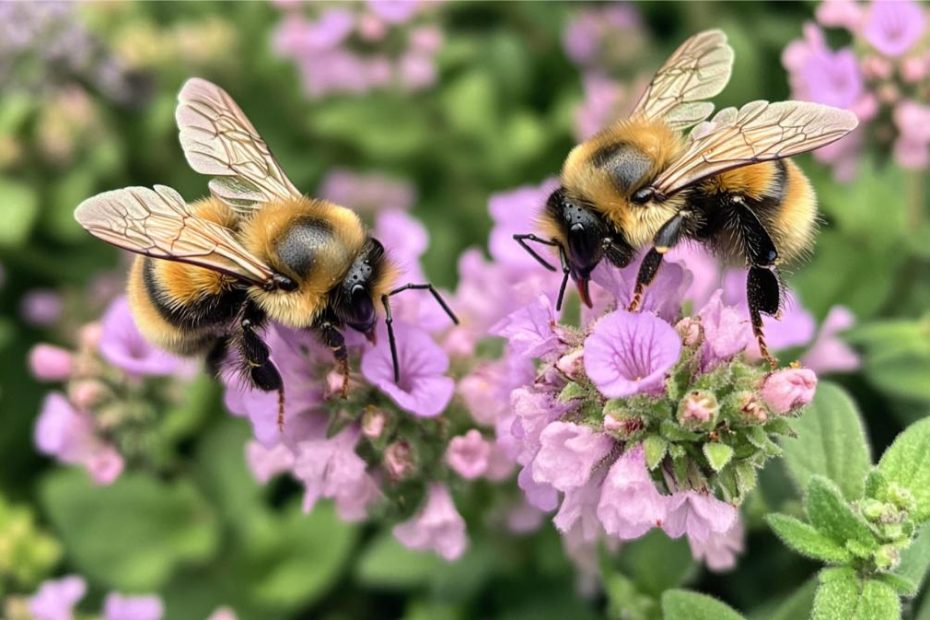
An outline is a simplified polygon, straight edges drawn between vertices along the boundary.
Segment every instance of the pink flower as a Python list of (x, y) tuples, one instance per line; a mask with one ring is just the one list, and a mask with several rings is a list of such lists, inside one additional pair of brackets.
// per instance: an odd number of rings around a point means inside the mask
[(646, 466), (644, 452), (642, 445), (638, 444), (627, 449), (610, 469), (604, 481), (600, 499), (597, 506), (597, 514), (607, 534), (626, 540), (638, 538), (654, 527), (660, 526), (666, 517), (668, 498), (658, 492)]
[(293, 451), (281, 442), (270, 449), (258, 441), (251, 441), (246, 444), (246, 461), (253, 475), (258, 482), (265, 484), (274, 477), (290, 470), (294, 466), (295, 460)]
[(770, 373), (765, 379), (761, 388), (761, 395), (765, 403), (774, 414), (785, 414), (810, 403), (814, 396), (817, 383), (817, 376), (812, 370), (805, 368), (787, 368)]
[(819, 333), (811, 346), (801, 361), (804, 366), (818, 373), (839, 372), (850, 372), (856, 370), (860, 365), (859, 355), (839, 338), (840, 333), (853, 326), (855, 319), (850, 310), (842, 306), (836, 306), (831, 309), (821, 325)]
[(741, 518), (736, 518), (732, 526), (724, 534), (712, 533), (705, 541), (701, 542), (689, 537), (689, 544), (694, 559), (704, 562), (710, 570), (717, 572), (729, 571), (736, 566), (736, 556), (742, 552), (744, 547), (744, 528)]
[(896, 57), (908, 52), (922, 36), (925, 30), (926, 19), (924, 6), (911, 0), (874, 0), (868, 9), (863, 27), (863, 36), (873, 47), (886, 56)]
[(546, 483), (561, 491), (567, 491), (584, 485), (589, 478), (595, 465), (609, 455), (615, 444), (609, 436), (595, 431), (589, 426), (557, 421), (547, 425), (540, 436), (540, 448), (533, 462), (533, 479), (538, 483)]
[(399, 440), (394, 442), (385, 449), (384, 454), (384, 466), (391, 479), (398, 480), (405, 477), (412, 471), (413, 465), (410, 446), (405, 440)]
[(73, 354), (66, 349), (48, 344), (41, 343), (30, 349), (28, 361), (30, 370), (34, 377), (41, 381), (65, 381), (71, 376), (73, 368)]
[(543, 358), (562, 351), (565, 347), (561, 342), (557, 329), (558, 315), (551, 299), (546, 294), (540, 294), (535, 301), (512, 313), (490, 328), (490, 333), (505, 338), (508, 342), (510, 348), (516, 355), (528, 358)]
[(419, 262), (429, 243), (429, 237), (424, 225), (403, 210), (397, 209), (383, 209), (378, 212), (373, 235), (388, 248), (390, 248), (392, 262), (400, 269), (401, 282), (421, 282), (426, 280)]
[(376, 15), (387, 22), (396, 24), (408, 22), (421, 8), (422, 4), (417, 0), (368, 0), (367, 3), (369, 9)]
[(706, 492), (689, 490), (675, 492), (668, 500), (667, 507), (668, 511), (662, 526), (663, 530), (672, 538), (677, 538), (685, 534), (695, 543), (705, 543), (715, 534), (726, 534), (733, 526), (739, 514), (735, 507), (718, 499)]
[(105, 620), (160, 620), (164, 613), (164, 605), (158, 596), (123, 596), (117, 593), (111, 593), (105, 598), (103, 616)]
[(401, 84), (409, 90), (422, 90), (435, 84), (438, 77), (438, 72), (435, 60), (429, 55), (414, 51), (401, 56), (398, 61), (398, 74)]
[(661, 390), (667, 373), (678, 360), (681, 350), (681, 341), (671, 325), (649, 313), (631, 313), (624, 310), (617, 310), (599, 319), (585, 342), (584, 366), (589, 377), (603, 395), (612, 398), (628, 397), (634, 394)]
[(506, 517), (507, 529), (510, 531), (518, 534), (529, 533), (537, 530), (542, 523), (545, 513), (522, 499), (518, 504), (509, 510)]
[(451, 400), (455, 385), (453, 380), (445, 375), (449, 365), (448, 357), (426, 332), (404, 323), (395, 321), (394, 326), (396, 336), (399, 371), (399, 381), (394, 383), (392, 358), (386, 328), (379, 326), (377, 346), (366, 349), (362, 357), (361, 370), (365, 378), (384, 392), (399, 406), (409, 412), (422, 417), (433, 417), (441, 414)]
[(124, 296), (113, 301), (105, 312), (102, 321), (102, 334), (99, 346), (102, 357), (108, 362), (132, 375), (143, 376), (163, 376), (182, 372), (189, 374), (184, 360), (154, 347), (146, 341), (136, 326), (127, 301)]
[(533, 478), (533, 462), (523, 468), (518, 475), (517, 482), (519, 487), (523, 492), (529, 504), (538, 509), (547, 512), (555, 509), (558, 505), (559, 500), (558, 491), (550, 485), (545, 483), (537, 483)]
[(35, 594), (29, 598), (29, 611), (35, 620), (72, 620), (73, 614), (73, 609), (86, 593), (86, 582), (80, 577), (72, 575), (56, 580), (51, 580), (43, 582)]
[(293, 474), (305, 484), (304, 510), (310, 512), (320, 498), (333, 498), (341, 518), (347, 521), (358, 521), (366, 517), (366, 508), (379, 494), (377, 487), (367, 472), (367, 465), (355, 452), (359, 431), (353, 428), (348, 428), (333, 437), (305, 441), (300, 443)]
[(825, 0), (816, 8), (816, 18), (822, 25), (830, 27), (843, 27), (854, 33), (858, 31), (864, 16), (863, 10), (856, 0)]
[(55, 324), (62, 315), (63, 307), (61, 295), (52, 289), (33, 289), (24, 295), (20, 304), (20, 314), (27, 323), (37, 327), (47, 327)]
[(728, 361), (744, 350), (751, 341), (751, 328), (745, 314), (729, 306), (724, 305), (722, 301), (722, 291), (718, 291), (702, 309), (699, 314), (704, 332), (705, 340), (702, 346), (701, 359), (702, 366), (705, 370), (710, 369), (722, 362)]
[(491, 196), (489, 202), (489, 211), (494, 222), (489, 241), (490, 254), (495, 261), (504, 265), (529, 270), (537, 270), (543, 268), (513, 240), (513, 234), (532, 232), (536, 229), (536, 218), (549, 196), (560, 185), (557, 178), (547, 178), (538, 185), (527, 185), (505, 192), (498, 193)]
[(450, 468), (465, 479), (474, 479), (484, 475), (488, 469), (491, 450), (491, 444), (485, 440), (479, 430), (471, 429), (468, 433), (453, 438), (449, 443), (446, 454), (446, 461)]
[[(679, 316), (684, 295), (692, 284), (691, 265), (685, 261), (686, 268), (675, 262), (665, 262), (658, 272), (643, 298), (639, 312), (651, 312), (669, 322), (675, 321)], [(641, 259), (620, 270), (603, 260), (592, 273), (592, 280), (609, 295), (603, 296), (595, 289), (592, 309), (583, 308), (582, 313), (585, 323), (589, 323), (609, 310), (628, 307), (631, 300)]]
[(425, 505), (414, 517), (394, 527), (393, 534), (403, 544), (409, 548), (417, 550), (433, 550), (449, 562), (461, 556), (468, 544), (464, 520), (456, 510), (447, 488), (441, 484), (433, 484), (429, 489)]
[(328, 172), (321, 183), (318, 192), (321, 197), (357, 211), (407, 210), (417, 201), (416, 190), (409, 182), (377, 173), (357, 173), (347, 169), (335, 168)]
[(624, 105), (628, 103), (629, 92), (625, 85), (594, 72), (583, 75), (584, 99), (575, 111), (574, 120), (574, 132), (576, 139), (585, 140), (593, 136), (621, 117)]

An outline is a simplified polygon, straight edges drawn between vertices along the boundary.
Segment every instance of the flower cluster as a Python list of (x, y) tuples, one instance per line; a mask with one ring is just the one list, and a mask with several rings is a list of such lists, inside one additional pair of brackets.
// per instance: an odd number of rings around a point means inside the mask
[[(56, 580), (50, 580), (42, 583), (39, 589), (30, 597), (20, 603), (25, 609), (24, 616), (14, 615), (13, 617), (24, 617), (33, 620), (60, 620), (73, 617), (75, 608), (86, 594), (87, 584), (83, 578), (75, 575), (69, 575)], [(117, 592), (111, 592), (105, 598), (101, 614), (102, 620), (160, 620), (164, 613), (163, 602), (156, 596), (125, 596)]]
[[(76, 351), (48, 344), (38, 344), (30, 351), (29, 364), (32, 375), (40, 381), (65, 383), (65, 392), (53, 391), (46, 396), (36, 423), (35, 440), (39, 451), (65, 463), (83, 466), (97, 484), (109, 484), (118, 478), (125, 466), (125, 457), (142, 457), (155, 415), (154, 405), (180, 399), (180, 387), (188, 381), (196, 370), (195, 365), (154, 348), (145, 341), (135, 325), (125, 298), (117, 298), (109, 307), (100, 322), (87, 324), (80, 329)], [(168, 377), (175, 381), (143, 381), (147, 377)]]
[[(432, 10), (428, 3), (416, 1), (370, 0), (363, 5), (326, 7), (315, 11), (312, 19), (301, 12), (299, 3), (279, 2), (285, 14), (274, 35), (274, 45), (278, 54), (296, 62), (306, 93), (311, 97), (322, 97), (332, 93), (361, 94), (372, 90), (393, 87), (409, 91), (421, 90), (432, 86), (437, 78), (435, 55), (443, 43), (442, 33), (436, 26), (426, 23), (416, 23), (420, 16)], [(400, 49), (398, 53), (388, 54), (386, 49)]]
[[(866, 135), (890, 147), (897, 163), (905, 168), (926, 169), (930, 162), (930, 108), (925, 103), (930, 92), (930, 48), (926, 34), (930, 14), (927, 7), (913, 0), (890, 2), (876, 0), (864, 5), (852, 0), (827, 0), (818, 7), (816, 14), (817, 22), (804, 25), (804, 39), (794, 41), (784, 49), (782, 61), (788, 71), (793, 96), (851, 110), (860, 118), (860, 128), (848, 137), (815, 152), (815, 158), (832, 165), (837, 180), (849, 181), (854, 177), (858, 158), (866, 143)], [(834, 51), (827, 44), (822, 27), (843, 29), (852, 39), (852, 44)]]

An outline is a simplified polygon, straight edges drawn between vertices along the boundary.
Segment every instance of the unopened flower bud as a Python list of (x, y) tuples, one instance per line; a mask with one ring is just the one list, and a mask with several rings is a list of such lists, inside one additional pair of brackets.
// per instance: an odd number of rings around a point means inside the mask
[(874, 55), (869, 55), (862, 60), (862, 70), (868, 79), (887, 79), (891, 77), (893, 70), (891, 63), (887, 59)]
[(625, 439), (645, 428), (646, 425), (642, 418), (638, 416), (625, 415), (619, 412), (615, 411), (604, 416), (603, 427), (605, 432), (619, 439)]
[(911, 512), (915, 509), (915, 499), (910, 490), (898, 484), (892, 483), (888, 486), (887, 495), (888, 500), (901, 510)]
[(81, 327), (78, 334), (78, 341), (82, 350), (91, 350), (96, 351), (102, 335), (102, 325), (98, 322), (92, 322)]
[(363, 435), (370, 439), (376, 439), (380, 437), (384, 430), (387, 421), (387, 417), (384, 411), (375, 407), (367, 407), (361, 421), (361, 430)]
[(413, 468), (410, 446), (406, 441), (400, 440), (388, 446), (384, 453), (384, 466), (388, 474), (391, 478), (396, 480), (405, 477)]
[(584, 353), (584, 349), (577, 349), (560, 357), (556, 363), (557, 368), (569, 378), (575, 380), (582, 376), (584, 371), (583, 361)]
[(900, 73), (904, 81), (908, 83), (916, 83), (923, 79), (927, 74), (927, 63), (922, 57), (913, 57), (904, 58), (901, 64)]
[(29, 352), (29, 368), (35, 378), (42, 381), (64, 381), (72, 375), (74, 368), (74, 356), (70, 351), (56, 346), (45, 344), (38, 344)]
[(686, 317), (677, 323), (675, 328), (685, 347), (696, 347), (700, 345), (703, 340), (703, 328), (699, 317)]
[(105, 384), (98, 380), (92, 379), (73, 381), (68, 388), (68, 392), (69, 400), (79, 409), (84, 410), (88, 410), (99, 404), (108, 396), (110, 391)]
[(776, 414), (786, 414), (810, 403), (814, 396), (817, 384), (817, 376), (812, 370), (804, 368), (786, 368), (771, 373), (765, 377), (760, 392), (762, 398), (771, 411)]
[(862, 514), (868, 521), (875, 522), (879, 522), (882, 518), (885, 511), (885, 505), (884, 503), (874, 499), (865, 499), (860, 504), (860, 509)]
[(737, 395), (737, 400), (742, 419), (747, 422), (757, 424), (765, 423), (769, 418), (764, 405), (754, 393), (750, 392), (743, 392)]
[(477, 429), (471, 429), (464, 435), (455, 437), (451, 440), (447, 449), (445, 459), (450, 468), (465, 479), (474, 479), (485, 474), (488, 469), (492, 446), (481, 434)]
[(343, 390), (344, 382), (346, 381), (345, 376), (340, 370), (331, 370), (326, 376), (327, 390), (329, 394), (340, 394)]
[(900, 558), (900, 554), (897, 548), (892, 545), (884, 545), (875, 551), (873, 556), (873, 560), (877, 568), (881, 570), (887, 570), (896, 566)]
[(702, 390), (695, 390), (686, 395), (679, 403), (677, 414), (677, 418), (680, 424), (690, 429), (707, 428), (712, 428), (716, 422), (719, 411), (719, 404), (714, 393)]

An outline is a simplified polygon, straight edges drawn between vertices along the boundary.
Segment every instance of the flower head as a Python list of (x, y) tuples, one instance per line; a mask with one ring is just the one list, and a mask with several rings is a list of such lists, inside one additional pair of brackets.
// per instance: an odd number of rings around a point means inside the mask
[(535, 302), (527, 305), (504, 318), (490, 329), (491, 333), (507, 339), (510, 348), (515, 354), (529, 358), (543, 358), (564, 348), (561, 342), (557, 328), (558, 316), (552, 301), (546, 294), (539, 296)]
[(475, 479), (485, 474), (488, 470), (492, 447), (490, 443), (486, 441), (477, 429), (472, 429), (464, 435), (457, 436), (450, 440), (446, 455), (446, 461), (450, 468), (465, 479)]
[(666, 519), (668, 497), (660, 494), (656, 488), (646, 467), (644, 451), (641, 445), (636, 445), (627, 449), (624, 453), (611, 467), (604, 482), (597, 508), (597, 514), (606, 532), (610, 535), (626, 540), (638, 538), (654, 527), (658, 526)]
[(414, 517), (394, 527), (393, 534), (403, 545), (416, 550), (433, 550), (445, 559), (451, 561), (461, 556), (468, 544), (464, 520), (456, 510), (448, 490), (444, 485), (434, 484), (429, 488), (425, 504)]
[(786, 368), (772, 373), (765, 378), (761, 390), (762, 397), (768, 407), (776, 414), (784, 414), (810, 403), (813, 399), (817, 383), (817, 376), (812, 370), (804, 368)]
[(886, 56), (896, 57), (908, 52), (924, 33), (926, 25), (925, 9), (922, 5), (912, 0), (874, 0), (870, 5), (863, 24), (863, 36), (873, 47)]
[(607, 456), (614, 447), (614, 442), (609, 436), (596, 432), (589, 426), (558, 421), (548, 424), (540, 435), (540, 447), (534, 461), (533, 470), (533, 477), (536, 482), (549, 484), (560, 491), (567, 491), (581, 486), (587, 482), (595, 465)]
[(105, 360), (132, 375), (144, 376), (149, 375), (155, 376), (175, 374), (180, 371), (187, 371), (184, 361), (149, 344), (138, 330), (125, 297), (120, 297), (110, 304), (102, 319), (102, 336), (99, 344), (100, 352)]
[(660, 389), (667, 373), (678, 360), (681, 349), (681, 341), (671, 325), (652, 314), (644, 313), (631, 313), (624, 310), (617, 310), (599, 319), (585, 342), (584, 364), (589, 377), (603, 395), (612, 398), (626, 397), (637, 393), (654, 391)]
[(71, 376), (73, 369), (73, 354), (68, 350), (48, 344), (39, 344), (31, 349), (28, 360), (31, 373), (38, 379), (42, 381), (64, 381)]
[(73, 616), (73, 609), (86, 593), (86, 582), (80, 577), (72, 575), (57, 580), (44, 582), (39, 589), (29, 600), (29, 610), (35, 620), (71, 620)]
[(160, 598), (156, 596), (124, 596), (115, 592), (107, 595), (104, 604), (103, 616), (105, 620), (160, 620), (164, 613), (164, 606)]
[(738, 510), (732, 505), (718, 499), (709, 493), (689, 490), (674, 493), (668, 500), (666, 517), (661, 527), (671, 538), (677, 538), (687, 533), (689, 540), (704, 544), (714, 535), (721, 535), (727, 533), (738, 519)]

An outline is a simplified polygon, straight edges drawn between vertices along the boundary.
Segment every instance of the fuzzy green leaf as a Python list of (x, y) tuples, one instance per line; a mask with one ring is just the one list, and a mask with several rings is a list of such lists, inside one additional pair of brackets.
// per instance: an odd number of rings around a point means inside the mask
[(930, 418), (926, 418), (909, 426), (884, 453), (879, 463), (878, 468), (889, 482), (897, 483), (910, 491), (916, 501), (916, 509), (911, 518), (920, 523), (930, 518)]
[(812, 525), (822, 533), (841, 544), (852, 541), (869, 549), (874, 549), (878, 543), (868, 525), (850, 506), (837, 486), (831, 481), (821, 476), (816, 475), (811, 478), (806, 497), (805, 508)]
[(811, 475), (822, 475), (836, 482), (847, 499), (857, 499), (862, 496), (864, 481), (871, 464), (870, 448), (867, 442), (860, 415), (854, 403), (842, 389), (830, 383), (820, 382), (814, 401), (795, 423), (796, 438), (782, 440), (785, 460), (789, 473), (799, 489), (806, 489)]
[(675, 620), (687, 618), (689, 620), (739, 620), (744, 617), (732, 608), (713, 597), (689, 591), (676, 589), (666, 591), (661, 598), (663, 617), (667, 620)]
[(668, 442), (657, 435), (649, 435), (643, 441), (643, 446), (646, 463), (649, 470), (653, 470), (660, 464), (667, 454), (668, 446)]
[(924, 525), (918, 532), (916, 537), (911, 543), (909, 547), (902, 552), (900, 562), (894, 572), (896, 576), (912, 584), (910, 590), (902, 593), (911, 596), (916, 594), (926, 576), (930, 563), (930, 525)]
[(732, 459), (734, 452), (733, 448), (726, 444), (715, 442), (710, 442), (703, 445), (703, 452), (711, 468), (716, 472), (721, 471)]
[(851, 568), (823, 570), (820, 577), (821, 583), (815, 598), (811, 620), (896, 620), (900, 618), (901, 611), (899, 597), (893, 588), (884, 582), (873, 580), (860, 580)]
[(790, 548), (800, 554), (810, 558), (836, 564), (841, 564), (851, 561), (852, 555), (842, 545), (834, 541), (820, 532), (816, 528), (793, 517), (781, 514), (768, 514), (766, 518), (767, 523), (777, 536)]

